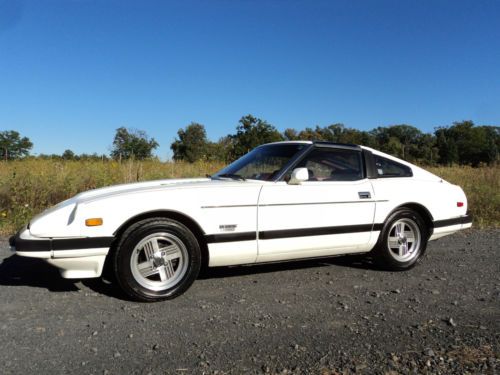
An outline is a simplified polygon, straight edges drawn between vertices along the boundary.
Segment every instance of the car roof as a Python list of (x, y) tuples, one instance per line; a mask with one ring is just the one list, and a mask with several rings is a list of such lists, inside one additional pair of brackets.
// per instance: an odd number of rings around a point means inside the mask
[(354, 144), (342, 143), (331, 142), (325, 141), (319, 141), (299, 140), (295, 140), (291, 141), (283, 141), (268, 143), (265, 145), (284, 144), (312, 144), (320, 146), (327, 146), (343, 148), (347, 148), (361, 150), (362, 146)]
[(311, 143), (318, 145), (332, 146), (336, 147), (338, 146), (344, 148), (352, 148), (361, 149), (361, 147), (360, 145), (344, 143), (340, 143), (324, 141), (314, 141)]

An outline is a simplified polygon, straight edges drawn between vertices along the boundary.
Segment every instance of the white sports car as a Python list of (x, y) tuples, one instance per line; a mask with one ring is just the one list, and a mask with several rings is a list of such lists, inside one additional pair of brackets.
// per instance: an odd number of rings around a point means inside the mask
[(106, 260), (112, 269), (121, 288), (134, 300), (153, 301), (173, 298), (186, 291), (196, 278), (202, 265), (211, 267), (269, 262), (357, 253), (370, 253), (374, 260), (386, 269), (401, 270), (414, 266), (424, 253), (427, 242), (471, 226), (472, 219), (467, 213), (467, 201), (463, 190), (412, 164), (372, 149), (361, 146), (320, 142), (297, 141), (272, 143), (260, 146), (211, 177), (192, 179), (162, 180), (114, 186), (85, 192), (61, 203), (37, 216), (10, 240), (11, 248), (21, 256), (42, 258), (60, 269), (63, 278), (83, 278), (100, 277)]

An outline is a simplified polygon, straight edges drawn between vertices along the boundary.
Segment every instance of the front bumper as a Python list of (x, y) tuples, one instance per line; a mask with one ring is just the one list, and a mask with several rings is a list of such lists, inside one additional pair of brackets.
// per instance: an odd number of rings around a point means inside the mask
[(24, 228), (14, 236), (10, 237), (9, 242), (11, 249), (17, 252), (37, 252), (58, 251), (87, 249), (109, 247), (114, 239), (114, 237), (90, 237), (68, 238), (40, 238), (32, 236), (27, 228)]
[(64, 278), (87, 278), (98, 277), (101, 275), (105, 259), (115, 237), (92, 237), (70, 238), (40, 238), (32, 236), (26, 226), (14, 236), (10, 237), (9, 242), (12, 251), (15, 251), (17, 255), (27, 257), (40, 258), (44, 259), (49, 263), (57, 267)]

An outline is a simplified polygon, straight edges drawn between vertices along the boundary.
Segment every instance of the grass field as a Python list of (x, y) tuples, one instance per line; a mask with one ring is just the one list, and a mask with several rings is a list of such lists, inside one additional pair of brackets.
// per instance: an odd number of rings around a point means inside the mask
[[(166, 178), (198, 177), (213, 173), (221, 168), (222, 164), (201, 162), (192, 164), (175, 162), (143, 161), (144, 162), (129, 161), (122, 163), (111, 161), (61, 161), (29, 159), (20, 161), (0, 162), (0, 235), (7, 235), (28, 222), (31, 217), (45, 209), (82, 191), (115, 184)], [(459, 184), (466, 192), (469, 202), (469, 207), (473, 214), (475, 227), (500, 227), (500, 166), (476, 168), (464, 167), (450, 167), (429, 168), (430, 171), (453, 183)]]

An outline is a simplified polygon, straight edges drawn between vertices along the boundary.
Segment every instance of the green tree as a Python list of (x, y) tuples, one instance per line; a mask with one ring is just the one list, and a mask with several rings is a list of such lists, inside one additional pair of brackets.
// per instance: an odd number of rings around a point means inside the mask
[(489, 163), (497, 162), (499, 160), (500, 152), (500, 126), (481, 126), (483, 132), (484, 130), (486, 140), (485, 149), (485, 155), (484, 157), (487, 161)]
[(29, 151), (33, 148), (33, 143), (26, 137), (21, 137), (18, 131), (9, 130), (11, 131), (0, 131), (0, 155), (2, 160), (9, 160), (21, 158), (29, 155)]
[(230, 136), (226, 136), (221, 138), (216, 142), (209, 142), (207, 145), (207, 161), (219, 161), (227, 163), (232, 161), (231, 156), (231, 151), (234, 145), (233, 140)]
[(75, 154), (72, 150), (66, 149), (61, 156), (63, 160), (75, 160), (77, 158)]
[(283, 138), (288, 141), (299, 140), (299, 134), (295, 129), (291, 128), (287, 128), (283, 133)]
[(416, 160), (422, 164), (433, 165), (437, 163), (438, 157), (438, 150), (436, 146), (436, 138), (432, 134), (426, 133), (418, 138), (416, 147), (412, 147), (412, 153)]
[(178, 136), (171, 145), (174, 160), (184, 160), (190, 162), (205, 159), (209, 159), (208, 153), (208, 148), (209, 142), (207, 138), (205, 127), (201, 124), (193, 122), (184, 129), (179, 129), (177, 133)]
[(291, 139), (290, 134), (296, 137), (292, 139), (319, 141), (325, 141), (339, 143), (344, 143), (359, 144), (374, 147), (376, 143), (373, 136), (369, 133), (365, 131), (361, 131), (353, 128), (348, 128), (343, 124), (339, 123), (335, 123), (324, 127), (317, 126), (313, 128), (308, 127), (298, 133), (293, 129), (287, 129), (284, 134), (286, 139)]
[(302, 140), (319, 141), (326, 141), (325, 136), (325, 132), (318, 126), (317, 125), (315, 129), (314, 129), (310, 127), (307, 127), (303, 130), (299, 132), (298, 139)]
[(449, 136), (447, 128), (437, 128), (435, 131), (436, 140), (436, 144), (438, 149), (438, 159), (439, 163), (450, 166), (455, 163), (458, 163), (458, 152), (456, 144), (454, 140)]
[(500, 128), (491, 126), (475, 126), (472, 121), (462, 121), (460, 122), (454, 122), (452, 126), (448, 127), (441, 127), (436, 129), (435, 133), (437, 141), (437, 146), (439, 150), (440, 163), (449, 165), (455, 163), (477, 166), (483, 163), (491, 164), (497, 161), (499, 152), (500, 142)]
[(328, 126), (324, 128), (319, 128), (321, 133), (323, 133), (323, 137), (326, 141), (338, 143), (342, 143), (343, 141), (342, 139), (344, 135), (346, 129), (343, 123), (336, 123)]
[(61, 155), (53, 153), (54, 154), (48, 154), (40, 153), (40, 154), (36, 156), (36, 158), (46, 160), (60, 160), (62, 159)]
[(419, 141), (423, 134), (419, 129), (410, 125), (403, 124), (399, 125), (394, 125), (386, 127), (378, 127), (372, 130), (371, 133), (377, 141), (378, 147), (381, 151), (389, 153), (406, 160), (414, 161), (417, 160), (418, 148)]
[(159, 145), (154, 138), (149, 138), (145, 132), (141, 130), (129, 129), (120, 126), (116, 131), (111, 152), (111, 157), (118, 160), (133, 158), (140, 160), (151, 158), (153, 152)]
[(343, 143), (347, 143), (367, 146), (370, 147), (378, 147), (375, 139), (369, 132), (351, 128), (346, 128), (341, 137), (339, 142)]
[(236, 134), (230, 136), (233, 141), (233, 147), (230, 158), (235, 159), (243, 155), (259, 145), (266, 143), (274, 142), (283, 140), (283, 137), (275, 127), (263, 120), (255, 117), (249, 114), (250, 115), (243, 116), (239, 121)]

